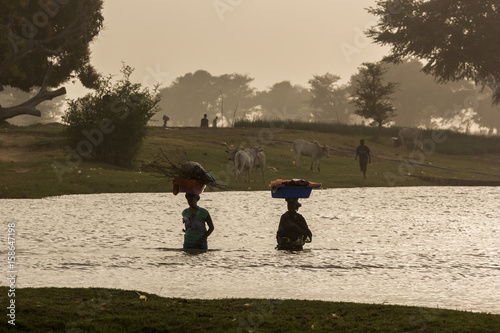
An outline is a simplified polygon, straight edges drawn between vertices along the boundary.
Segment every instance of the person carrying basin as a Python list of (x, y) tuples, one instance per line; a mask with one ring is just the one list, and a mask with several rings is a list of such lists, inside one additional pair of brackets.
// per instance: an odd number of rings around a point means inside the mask
[(277, 240), (277, 250), (302, 250), (304, 244), (312, 241), (312, 234), (304, 217), (300, 214), (297, 211), (301, 205), (296, 198), (286, 198), (287, 206), (288, 210), (281, 216), (276, 236)]
[[(185, 196), (189, 205), (189, 208), (184, 209), (182, 213), (183, 218), (183, 222), (185, 226), (184, 233), (184, 240), (183, 249), (208, 249), (207, 239), (214, 230), (214, 225), (209, 212), (205, 209), (197, 205), (200, 198), (199, 194), (186, 193)], [(206, 225), (208, 225), (208, 230), (206, 229)]]

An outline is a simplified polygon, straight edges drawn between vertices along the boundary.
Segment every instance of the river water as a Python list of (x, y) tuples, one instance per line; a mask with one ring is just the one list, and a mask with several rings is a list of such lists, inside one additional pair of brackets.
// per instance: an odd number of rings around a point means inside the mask
[[(402, 187), (398, 188), (365, 188), (313, 190), (310, 199), (301, 199), (302, 205), (299, 211), (306, 219), (313, 234), (313, 242), (306, 245), (303, 252), (275, 251), (275, 235), (280, 215), (286, 211), (285, 200), (271, 198), (270, 191), (244, 192), (203, 192), (199, 205), (208, 209), (214, 221), (215, 231), (209, 239), (210, 251), (203, 253), (187, 253), (181, 250), (183, 236), (180, 212), (187, 206), (183, 195), (175, 196), (171, 193), (75, 195), (37, 199), (0, 200), (3, 224), (7, 235), (7, 223), (16, 223), (17, 287), (106, 287), (142, 291), (168, 297), (199, 298), (255, 298), (302, 299), (424, 306), (495, 313), (500, 314), (500, 190), (495, 187)], [(6, 258), (6, 237), (2, 237), (2, 255)], [(6, 277), (1, 284), (8, 285)]]

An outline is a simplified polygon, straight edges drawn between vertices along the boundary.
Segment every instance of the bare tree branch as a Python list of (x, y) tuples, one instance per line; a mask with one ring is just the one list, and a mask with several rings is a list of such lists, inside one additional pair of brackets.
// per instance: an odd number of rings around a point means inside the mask
[(66, 94), (66, 89), (63, 87), (53, 91), (47, 91), (45, 88), (45, 91), (40, 90), (38, 94), (29, 100), (19, 105), (5, 108), (0, 106), (0, 121), (24, 114), (36, 116), (41, 117), (41, 112), (35, 107), (39, 104), (45, 101), (50, 100), (56, 97)]
[(52, 64), (50, 63), (44, 78), (42, 86), (39, 91), (35, 96), (23, 103), (16, 106), (3, 108), (4, 107), (0, 106), (0, 121), (24, 114), (36, 116), (41, 117), (41, 112), (35, 107), (39, 104), (45, 101), (50, 100), (56, 97), (66, 94), (66, 89), (63, 87), (58, 89), (54, 91), (49, 91), (47, 88), (47, 83), (49, 78), (52, 71)]

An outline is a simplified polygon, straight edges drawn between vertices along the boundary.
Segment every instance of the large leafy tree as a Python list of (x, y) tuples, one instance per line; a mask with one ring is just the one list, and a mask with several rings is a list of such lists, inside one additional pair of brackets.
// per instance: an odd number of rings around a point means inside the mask
[(492, 101), (495, 105), (500, 103), (500, 4), (498, 0), (384, 0), (377, 2), (376, 6), (369, 9), (370, 13), (379, 17), (378, 23), (367, 31), (367, 35), (373, 38), (378, 44), (391, 46), (391, 50), (387, 60), (400, 62), (407, 57), (416, 57), (424, 61), (423, 71), (436, 77), (439, 83), (467, 79), (474, 80), (476, 84), (490, 88), (492, 92)]
[(42, 102), (65, 94), (65, 89), (49, 90), (58, 86), (75, 77), (81, 81), (83, 85), (90, 88), (95, 87), (99, 76), (90, 63), (90, 52), (89, 45), (98, 34), (103, 24), (103, 18), (101, 12), (103, 4), (102, 0), (80, 0), (64, 1), (46, 0), (32, 1), (22, 0), (18, 1), (0, 0), (2, 22), (0, 26), (0, 93), (5, 85), (29, 91), (35, 87), (39, 87), (38, 93), (27, 101), (16, 106), (0, 107), (0, 121), (24, 114), (38, 116), (42, 115), (36, 106)]
[(395, 114), (395, 109), (393, 103), (393, 95), (397, 88), (398, 84), (393, 82), (384, 82), (384, 75), (387, 70), (379, 63), (363, 63), (359, 70), (361, 76), (352, 83), (353, 91), (351, 103), (355, 106), (355, 113), (367, 119), (372, 119), (377, 126), (379, 135), (381, 131), (382, 126), (392, 120)]

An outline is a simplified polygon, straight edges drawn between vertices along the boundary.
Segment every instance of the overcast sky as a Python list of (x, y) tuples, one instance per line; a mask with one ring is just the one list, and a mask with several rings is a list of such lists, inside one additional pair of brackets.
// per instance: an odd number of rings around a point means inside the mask
[[(202, 69), (216, 75), (236, 73), (248, 75), (254, 79), (253, 86), (262, 90), (284, 80), (307, 87), (307, 82), (315, 74), (323, 74), (327, 72), (339, 75), (345, 83), (363, 62), (379, 61), (389, 50), (374, 44), (361, 33), (375, 22), (375, 18), (366, 12), (366, 8), (375, 5), (376, 0), (125, 0), (104, 0), (104, 10), (105, 25), (92, 47), (92, 63), (103, 74), (119, 74), (123, 62), (135, 68), (132, 81), (150, 85), (161, 81), (166, 87), (176, 78), (190, 72)], [(68, 97), (73, 98), (82, 95), (84, 90), (68, 86)]]

